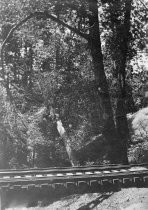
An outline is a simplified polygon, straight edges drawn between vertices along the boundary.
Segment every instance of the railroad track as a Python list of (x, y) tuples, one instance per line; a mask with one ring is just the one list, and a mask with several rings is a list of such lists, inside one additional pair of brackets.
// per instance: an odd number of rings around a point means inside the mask
[(0, 188), (3, 189), (11, 189), (16, 188), (16, 186), (21, 188), (25, 185), (29, 186), (31, 184), (38, 185), (38, 183), (51, 185), (54, 189), (56, 183), (59, 183), (67, 185), (66, 183), (69, 183), (69, 181), (72, 181), (76, 183), (74, 184), (79, 186), (80, 181), (87, 180), (87, 181), (88, 186), (90, 184), (92, 179), (96, 179), (96, 181), (104, 182), (102, 181), (107, 180), (114, 182), (118, 178), (120, 182), (124, 182), (126, 181), (128, 177), (131, 181), (138, 180), (138, 179), (145, 182), (148, 178), (148, 164), (137, 164), (135, 165), (112, 165), (102, 166), (80, 167), (71, 167), (73, 168), (68, 167), (50, 168), (36, 169), (36, 168), (28, 170), (24, 169), (25, 170), (0, 170)]
[(140, 186), (140, 185), (144, 186), (148, 186), (148, 164), (136, 164), (134, 165), (117, 165), (97, 166), (97, 165), (89, 167), (58, 167), (38, 169), (36, 168), (31, 169), (15, 170), (0, 170), (0, 188), (1, 192), (0, 201), (0, 210), (5, 208), (2, 207), (4, 193), (5, 195), (9, 192), (20, 191), (35, 190), (39, 189), (40, 190), (46, 190), (51, 192), (54, 191), (63, 192), (66, 190), (74, 192), (76, 190), (96, 189), (98, 190), (103, 188), (109, 189), (109, 187), (119, 186), (121, 187)]

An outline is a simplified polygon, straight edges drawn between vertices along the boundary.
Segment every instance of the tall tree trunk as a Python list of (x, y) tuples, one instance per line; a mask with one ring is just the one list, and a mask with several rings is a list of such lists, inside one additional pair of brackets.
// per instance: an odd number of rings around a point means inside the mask
[(3, 138), (5, 139), (2, 139), (0, 146), (1, 147), (0, 150), (0, 169), (4, 169), (8, 168), (7, 153), (7, 138)]
[(32, 165), (33, 169), (35, 166), (35, 162), (36, 150), (35, 145), (34, 145), (32, 153)]
[(57, 129), (59, 133), (59, 134), (63, 140), (65, 145), (66, 151), (67, 153), (72, 166), (76, 166), (77, 164), (76, 158), (73, 150), (71, 144), (71, 142), (66, 132), (65, 128), (64, 128), (62, 123), (60, 119), (57, 119), (56, 124), (57, 122)]
[(127, 145), (129, 137), (129, 132), (127, 119), (125, 109), (125, 102), (124, 100), (120, 95), (118, 99), (117, 99), (116, 116), (116, 124), (118, 139), (120, 140), (120, 144), (118, 145), (121, 162), (124, 164), (128, 164), (127, 146)]
[(125, 101), (127, 96), (126, 89), (126, 66), (128, 47), (129, 40), (130, 26), (130, 18), (131, 12), (132, 0), (126, 0), (125, 3), (125, 13), (124, 18), (123, 33), (121, 38), (120, 51), (120, 61), (118, 60), (119, 65), (118, 69), (119, 73), (119, 80), (120, 92), (119, 96), (117, 100), (116, 115), (116, 125), (117, 129), (118, 137), (121, 141), (120, 147), (119, 151), (120, 151), (122, 163), (128, 164), (127, 152), (127, 148), (128, 140), (130, 140), (130, 136), (129, 132), (127, 119), (125, 105)]
[[(54, 113), (54, 109), (53, 111), (52, 108), (51, 109), (54, 114), (56, 118), (57, 129), (59, 134), (61, 137), (64, 143), (67, 154), (69, 158), (69, 160), (72, 166), (76, 166), (77, 164), (76, 158), (73, 150), (71, 144), (71, 142), (67, 133), (62, 123), (61, 119), (59, 119), (59, 116)], [(59, 50), (60, 40), (57, 41), (56, 52), (56, 70), (59, 71), (60, 65), (61, 64), (60, 61), (60, 55)], [(58, 17), (59, 19), (59, 16)]]
[(74, 151), (72, 147), (72, 144), (70, 139), (64, 127), (60, 118), (59, 119), (59, 114), (55, 113), (55, 111), (52, 105), (50, 104), (49, 106), (49, 103), (47, 107), (46, 113), (52, 120), (56, 122), (57, 130), (64, 143), (67, 154), (69, 158), (69, 160), (72, 166), (76, 166), (77, 165), (77, 161)]
[(109, 158), (111, 162), (111, 163), (120, 162), (119, 157), (118, 151), (116, 146), (118, 144), (116, 136), (116, 131), (113, 117), (113, 113), (110, 98), (107, 81), (104, 69), (103, 57), (102, 53), (100, 35), (99, 24), (98, 13), (98, 9), (97, 0), (91, 0), (87, 3), (89, 3), (89, 9), (91, 13), (91, 16), (89, 16), (90, 34), (90, 41), (89, 39), (91, 52), (94, 66), (94, 72), (96, 85), (96, 89), (98, 93), (98, 97), (101, 97), (102, 104), (104, 108), (104, 114), (103, 112), (104, 119), (104, 123), (103, 134), (108, 142), (110, 149), (109, 154)]

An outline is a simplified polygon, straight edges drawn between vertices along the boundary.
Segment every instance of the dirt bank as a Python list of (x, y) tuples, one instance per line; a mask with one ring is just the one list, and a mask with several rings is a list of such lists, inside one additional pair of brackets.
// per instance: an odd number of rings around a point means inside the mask
[(148, 210), (148, 188), (130, 188), (126, 189), (122, 189), (122, 190), (118, 192), (102, 193), (103, 194), (97, 193), (89, 193), (81, 195), (77, 195), (79, 194), (69, 196), (62, 198), (59, 200), (52, 203), (45, 207), (42, 207), (43, 203), (42, 204), (40, 203), (41, 206), (32, 208), (28, 208), (21, 206), (23, 207), (20, 206), (16, 208), (9, 208), (9, 210), (61, 210)]

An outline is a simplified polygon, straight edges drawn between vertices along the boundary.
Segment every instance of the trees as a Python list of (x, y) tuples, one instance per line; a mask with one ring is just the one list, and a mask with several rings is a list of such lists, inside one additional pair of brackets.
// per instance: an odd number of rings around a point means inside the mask
[[(45, 114), (48, 119), (46, 123), (42, 123), (39, 121), (35, 124), (36, 130), (35, 136), (41, 136), (41, 142), (44, 136), (47, 141), (52, 141), (57, 138), (57, 134), (52, 136), (49, 130), (44, 129), (48, 123), (51, 130), (50, 124), (57, 124), (63, 129), (63, 133), (59, 133), (65, 143), (71, 162), (75, 162), (72, 153), (76, 143), (73, 137), (79, 134), (78, 130), (86, 130), (87, 126), (91, 131), (80, 139), (85, 142), (89, 135), (96, 136), (101, 133), (105, 138), (109, 146), (108, 157), (111, 163), (120, 162), (127, 163), (127, 143), (129, 138), (125, 107), (128, 86), (126, 80), (127, 62), (131, 59), (129, 56), (131, 40), (130, 28), (131, 24), (130, 19), (131, 7), (132, 1), (119, 1), (117, 5), (115, 1), (102, 1), (102, 7), (106, 7), (105, 13), (107, 21), (103, 23), (105, 17), (98, 19), (98, 7), (101, 8), (101, 3), (95, 0), (87, 1), (88, 0), (66, 1), (55, 1), (49, 2), (45, 0), (41, 2), (35, 1), (29, 1), (23, 5), (19, 0), (17, 1), (21, 6), (21, 11), (18, 7), (13, 7), (13, 0), (10, 0), (8, 6), (13, 9), (10, 14), (13, 21), (18, 20), (17, 25), (5, 24), (2, 31), (4, 41), (2, 45), (2, 51), (1, 55), (4, 83), (8, 93), (12, 97), (16, 107), (23, 115), (36, 114), (42, 108), (47, 108)], [(109, 84), (108, 73), (117, 81), (117, 87), (118, 96), (116, 108), (116, 117), (113, 111), (108, 85)], [(106, 50), (114, 64), (113, 72), (108, 64), (107, 55)], [(6, 7), (4, 6), (2, 10), (3, 23), (9, 19), (4, 13)], [(20, 15), (23, 15), (22, 10), (26, 16), (20, 22)], [(103, 32), (101, 27), (106, 28), (108, 36)], [(105, 49), (102, 46), (106, 42)], [(38, 143), (35, 143), (33, 147), (36, 147)], [(116, 118), (116, 123), (114, 123), (114, 118)], [(58, 114), (59, 119), (55, 118)], [(27, 126), (31, 125), (30, 122)]]
[[(130, 137), (129, 133), (127, 120), (126, 115), (126, 106), (125, 101), (127, 97), (126, 71), (126, 67), (127, 63), (129, 46), (130, 41), (131, 13), (132, 1), (124, 1), (126, 2), (119, 1), (117, 5), (114, 1), (109, 4), (109, 13), (111, 25), (110, 23), (112, 34), (111, 38), (113, 42), (112, 46), (110, 45), (112, 53), (111, 53), (113, 61), (114, 61), (115, 67), (116, 76), (118, 84), (118, 96), (116, 108), (116, 124), (118, 136), (119, 140), (120, 138), (119, 149), (120, 153), (122, 162), (127, 163), (128, 163), (127, 154), (127, 144), (129, 140)], [(115, 49), (114, 51), (113, 49), (113, 44)]]
[[(114, 123), (113, 120), (113, 116), (110, 101), (108, 90), (107, 83), (104, 71), (103, 62), (103, 58), (101, 50), (101, 46), (99, 28), (98, 16), (97, 5), (97, 1), (93, 1), (88, 3), (89, 11), (91, 15), (89, 15), (90, 34), (83, 33), (79, 30), (72, 27), (66, 24), (58, 18), (49, 14), (47, 11), (41, 12), (36, 12), (30, 15), (22, 21), (17, 24), (17, 26), (13, 27), (4, 42), (2, 46), (3, 51), (3, 47), (10, 37), (13, 32), (14, 31), (20, 26), (24, 23), (31, 18), (35, 16), (39, 19), (43, 18), (47, 19), (48, 18), (55, 21), (65, 27), (69, 29), (78, 35), (88, 40), (91, 46), (90, 48), (93, 60), (94, 66), (95, 84), (96, 88), (96, 92), (98, 92), (95, 96), (99, 98), (99, 103), (101, 101), (104, 113), (103, 115), (104, 117), (104, 125), (105, 123), (103, 134), (104, 132), (104, 134), (108, 140), (111, 147), (112, 143), (111, 136), (113, 136), (113, 141), (115, 137), (116, 136), (112, 134), (115, 133)], [(99, 92), (100, 89), (101, 95)], [(101, 96), (101, 100), (100, 99)]]
[[(106, 39), (106, 50), (105, 48), (107, 59), (111, 59), (110, 63), (112, 67), (112, 76), (116, 90), (114, 93), (114, 101), (116, 101), (115, 109), (117, 134), (118, 134), (118, 139), (120, 139), (119, 145), (119, 153), (123, 162), (127, 163), (127, 145), (131, 142), (130, 137), (127, 120), (126, 114), (130, 111), (134, 112), (135, 109), (132, 92), (135, 90), (132, 89), (133, 75), (133, 66), (129, 64), (133, 58), (136, 54), (138, 50), (137, 49), (139, 45), (138, 43), (144, 43), (144, 35), (140, 25), (144, 21), (141, 21), (141, 16), (142, 14), (143, 18), (145, 13), (143, 9), (136, 8), (135, 1), (118, 1), (118, 3), (115, 1), (102, 1), (107, 4), (103, 6), (108, 17), (103, 17), (103, 21), (102, 25), (104, 25), (108, 30), (108, 35)], [(134, 29), (140, 28), (138, 34)], [(130, 110), (129, 107), (129, 100), (130, 102)], [(137, 17), (134, 16), (136, 12)], [(137, 26), (137, 19), (139, 20)]]
[(26, 128), (23, 122), (22, 115), (18, 112), (16, 113), (15, 107), (9, 102), (6, 100), (7, 96), (6, 91), (2, 85), (0, 85), (0, 113), (0, 131), (1, 135), (0, 142), (1, 147), (0, 148), (0, 168), (11, 168), (22, 167), (27, 166), (27, 159), (28, 151), (26, 139)]
[[(90, 36), (91, 54), (93, 59), (94, 69), (95, 79), (95, 83), (99, 98), (100, 96), (102, 103), (102, 104), (104, 111), (103, 115), (104, 119), (104, 123), (103, 134), (107, 140), (111, 148), (111, 154), (109, 154), (109, 155), (111, 162), (113, 162), (117, 161), (117, 157), (114, 156), (112, 150), (113, 152), (114, 145), (116, 141), (116, 134), (114, 122), (113, 118), (113, 114), (110, 100), (110, 96), (109, 94), (107, 81), (104, 69), (103, 56), (102, 54), (101, 43), (98, 15), (98, 8), (97, 1), (89, 1), (89, 7), (91, 14), (89, 18)], [(115, 150), (114, 153), (115, 155)]]

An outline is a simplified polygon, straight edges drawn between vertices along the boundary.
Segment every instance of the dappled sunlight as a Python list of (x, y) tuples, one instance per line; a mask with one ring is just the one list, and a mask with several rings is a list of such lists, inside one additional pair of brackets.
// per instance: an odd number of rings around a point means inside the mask
[(24, 207), (20, 207), (22, 206), (18, 207), (12, 207), (6, 209), (8, 210), (26, 210), (28, 208)]
[(138, 112), (137, 112), (133, 114), (128, 114), (127, 116), (128, 118), (131, 131), (132, 143), (131, 147), (129, 149), (129, 153), (128, 158), (130, 163), (136, 163), (147, 162), (148, 158), (148, 120), (148, 107), (140, 109)]
[(142, 135), (147, 136), (148, 134), (148, 107), (141, 109), (136, 113), (133, 116), (132, 126), (135, 132), (135, 135)]

